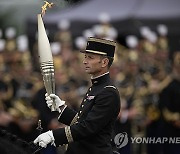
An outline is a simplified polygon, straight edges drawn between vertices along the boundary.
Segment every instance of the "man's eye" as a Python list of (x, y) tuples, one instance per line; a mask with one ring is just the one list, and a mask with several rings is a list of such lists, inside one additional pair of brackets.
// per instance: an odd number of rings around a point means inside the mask
[(89, 59), (93, 59), (95, 57), (91, 56), (88, 56)]

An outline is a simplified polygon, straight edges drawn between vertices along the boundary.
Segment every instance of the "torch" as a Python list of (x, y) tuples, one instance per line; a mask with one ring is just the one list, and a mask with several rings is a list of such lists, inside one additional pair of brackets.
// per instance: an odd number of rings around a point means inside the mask
[[(53, 59), (51, 50), (50, 45), (45, 29), (44, 24), (42, 18), (42, 17), (45, 13), (46, 9), (47, 6), (51, 7), (52, 4), (49, 4), (46, 0), (45, 3), (42, 8), (42, 13), (37, 15), (38, 21), (38, 49), (40, 65), (41, 71), (43, 78), (45, 88), (48, 95), (53, 94), (51, 93), (55, 94), (55, 85), (54, 68)], [(55, 111), (55, 103), (53, 103), (53, 104), (51, 107), (51, 111)]]

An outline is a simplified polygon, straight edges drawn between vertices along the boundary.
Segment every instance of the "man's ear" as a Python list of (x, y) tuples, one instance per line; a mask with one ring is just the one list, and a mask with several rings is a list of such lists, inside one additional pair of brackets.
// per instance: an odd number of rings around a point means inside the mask
[(108, 58), (104, 58), (103, 60), (102, 58), (102, 68), (106, 67), (108, 65), (109, 61), (109, 59)]

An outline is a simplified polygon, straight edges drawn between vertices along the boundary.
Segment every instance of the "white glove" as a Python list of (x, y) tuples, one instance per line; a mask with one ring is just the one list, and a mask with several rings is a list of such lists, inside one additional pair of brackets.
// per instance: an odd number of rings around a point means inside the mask
[(60, 107), (64, 105), (65, 105), (65, 101), (61, 100), (57, 95), (53, 94), (50, 94), (49, 97), (47, 93), (46, 92), (45, 97), (47, 105), (51, 110), (52, 112), (54, 107), (54, 110), (59, 112), (60, 113), (61, 112)]
[(40, 135), (34, 140), (34, 144), (35, 144), (39, 143), (39, 146), (45, 148), (46, 148), (49, 143), (51, 143), (51, 145), (55, 145), (54, 141), (55, 141), (52, 131), (48, 131)]

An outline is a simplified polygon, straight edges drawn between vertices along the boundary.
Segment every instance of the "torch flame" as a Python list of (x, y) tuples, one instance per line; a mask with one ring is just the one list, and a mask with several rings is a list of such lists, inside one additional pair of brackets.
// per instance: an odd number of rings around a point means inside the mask
[(42, 16), (44, 16), (46, 12), (47, 8), (47, 7), (52, 8), (53, 3), (49, 3), (48, 1), (44, 1), (45, 4), (41, 7), (42, 11), (41, 12)]

